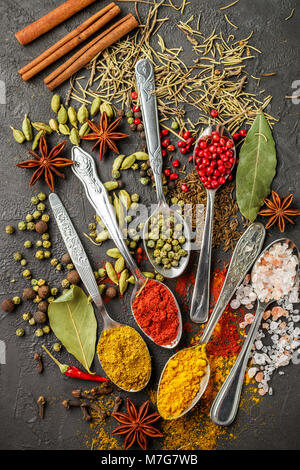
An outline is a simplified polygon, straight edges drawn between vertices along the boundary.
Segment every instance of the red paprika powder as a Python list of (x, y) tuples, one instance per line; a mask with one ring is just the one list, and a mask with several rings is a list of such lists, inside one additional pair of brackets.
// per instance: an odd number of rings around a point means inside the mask
[(169, 344), (176, 339), (179, 327), (178, 310), (177, 306), (172, 294), (170, 292), (163, 284), (153, 280), (148, 280), (145, 285), (135, 299), (132, 305), (133, 312), (137, 322), (146, 334), (151, 337), (156, 344), (161, 345), (165, 345)]

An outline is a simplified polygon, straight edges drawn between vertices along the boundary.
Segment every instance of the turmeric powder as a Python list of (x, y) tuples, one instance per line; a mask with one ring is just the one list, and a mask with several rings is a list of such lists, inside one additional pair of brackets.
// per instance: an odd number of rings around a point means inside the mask
[(208, 363), (205, 352), (205, 345), (189, 348), (180, 351), (171, 358), (167, 364), (163, 374), (158, 392), (158, 411), (164, 419), (173, 419), (178, 417), (191, 405), (199, 390), (201, 381), (207, 372)]

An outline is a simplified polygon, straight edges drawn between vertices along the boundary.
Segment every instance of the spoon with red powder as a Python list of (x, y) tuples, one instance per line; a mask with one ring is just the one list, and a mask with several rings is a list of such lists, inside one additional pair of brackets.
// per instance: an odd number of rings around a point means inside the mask
[(127, 267), (132, 273), (136, 282), (131, 297), (131, 307), (132, 313), (138, 325), (149, 338), (157, 344), (165, 348), (173, 348), (179, 343), (182, 332), (182, 322), (180, 309), (174, 296), (168, 287), (156, 280), (151, 280), (146, 278), (139, 269), (131, 255), (126, 244), (123, 234), (118, 224), (114, 210), (109, 200), (105, 187), (99, 179), (97, 173), (94, 159), (79, 147), (72, 147), (72, 157), (74, 164), (72, 167), (73, 171), (83, 184), (86, 192), (87, 197), (105, 225), (111, 237), (125, 260)]

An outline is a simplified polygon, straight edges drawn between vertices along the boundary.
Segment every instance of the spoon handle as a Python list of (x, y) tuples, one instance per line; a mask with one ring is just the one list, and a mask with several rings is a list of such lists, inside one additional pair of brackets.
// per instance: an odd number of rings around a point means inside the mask
[(76, 176), (80, 179), (83, 184), (89, 201), (101, 218), (106, 227), (109, 232), (112, 239), (123, 256), (128, 267), (134, 276), (136, 280), (144, 279), (144, 277), (138, 268), (135, 262), (129, 252), (124, 239), (124, 236), (118, 224), (114, 211), (108, 198), (107, 192), (104, 186), (98, 177), (94, 159), (86, 152), (79, 147), (72, 147), (72, 158), (74, 162), (72, 169)]
[(214, 205), (215, 191), (207, 191), (207, 202), (205, 222), (202, 243), (198, 264), (190, 311), (190, 317), (193, 322), (198, 323), (202, 323), (206, 322), (208, 318), (209, 308), (210, 274), (211, 260), (211, 253), (212, 235), (213, 223)]
[(213, 311), (207, 324), (200, 341), (202, 344), (206, 344), (209, 340), (219, 319), (231, 298), (236, 290), (255, 261), (261, 250), (265, 236), (265, 227), (260, 223), (252, 223), (241, 237), (237, 243), (233, 253), (221, 291)]
[(104, 305), (95, 279), (94, 274), (82, 243), (65, 208), (57, 194), (51, 193), (49, 196), (49, 201), (57, 224), (67, 249), (74, 265), (79, 274), (82, 281), (89, 294), (98, 308), (103, 318), (105, 328), (111, 326), (114, 322), (109, 316)]
[(150, 164), (152, 169), (155, 181), (158, 203), (165, 203), (165, 197), (163, 192), (163, 188), (161, 175), (162, 171), (162, 157), (158, 116), (156, 95), (155, 94), (155, 83), (153, 66), (148, 59), (141, 59), (135, 65), (136, 80), (141, 106), (142, 113)]
[(234, 420), (238, 410), (245, 372), (253, 343), (255, 340), (262, 318), (264, 312), (267, 305), (259, 302), (258, 303), (256, 314), (246, 339), (233, 367), (218, 393), (211, 407), (210, 414), (212, 421), (216, 424), (226, 426), (230, 425)]

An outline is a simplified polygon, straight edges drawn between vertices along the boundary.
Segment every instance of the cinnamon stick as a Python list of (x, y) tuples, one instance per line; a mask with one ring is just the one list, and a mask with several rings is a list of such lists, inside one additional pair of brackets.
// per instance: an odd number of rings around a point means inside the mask
[(24, 81), (28, 80), (60, 58), (76, 47), (100, 29), (121, 12), (120, 8), (114, 3), (110, 3), (109, 5), (102, 9), (56, 43), (32, 61), (18, 71)]
[(37, 38), (50, 30), (86, 7), (95, 2), (95, 0), (67, 0), (62, 4), (58, 7), (23, 29), (14, 34), (21, 45), (25, 45), (31, 42)]
[(139, 25), (136, 19), (132, 14), (129, 14), (123, 18), (106, 30), (77, 52), (73, 56), (44, 79), (44, 82), (50, 91), (52, 91), (78, 71), (93, 59), (98, 54), (111, 45), (118, 41), (122, 37)]

